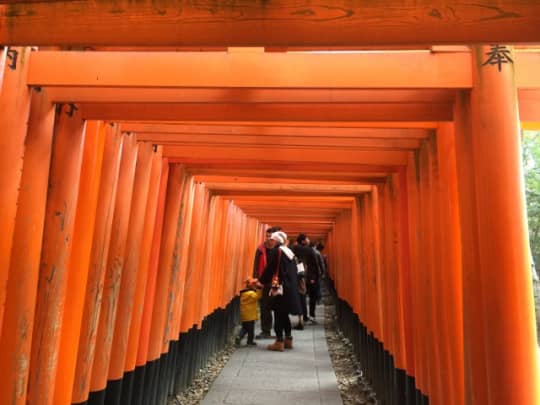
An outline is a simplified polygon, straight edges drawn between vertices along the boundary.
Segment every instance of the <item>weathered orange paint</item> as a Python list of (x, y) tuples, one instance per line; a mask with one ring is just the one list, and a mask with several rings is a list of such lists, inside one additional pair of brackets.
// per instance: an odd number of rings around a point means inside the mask
[(143, 239), (141, 243), (140, 264), (133, 306), (128, 346), (125, 367), (125, 371), (131, 371), (135, 368), (144, 307), (144, 303), (147, 286), (153, 235), (156, 224), (156, 218), (162, 170), (162, 163), (161, 148), (157, 148), (152, 155), (152, 164), (150, 176), (150, 185), (148, 193), (148, 200), (144, 224)]
[[(4, 59), (6, 62), (0, 71), (2, 76), (0, 91), (0, 127), (2, 131), (0, 138), (0, 229), (3, 229), (0, 233), (0, 334), (2, 329), (8, 275), (17, 207), (17, 202), (23, 165), (24, 145), (31, 98), (31, 94), (26, 84), (26, 77), (29, 65), (28, 60), (31, 48), (10, 48), (11, 51), (18, 52), (19, 56), (16, 69), (11, 68), (12, 61)], [(4, 49), (3, 55), (6, 59), (5, 53), (8, 49)]]
[(180, 258), (180, 264), (181, 284), (180, 291), (178, 291), (179, 301), (177, 311), (177, 333), (173, 336), (177, 337), (179, 332), (186, 332), (191, 326), (185, 328), (183, 322), (184, 306), (190, 303), (185, 300), (185, 294), (187, 290), (188, 265), (190, 245), (192, 241), (191, 235), (194, 204), (195, 184), (192, 176), (189, 176), (186, 180), (184, 195), (184, 210), (182, 214), (184, 216), (184, 220), (182, 223), (182, 229), (180, 234), (182, 235), (179, 252)]
[(32, 91), (31, 107), (25, 143), (24, 159), (12, 248), (3, 325), (3, 330), (0, 341), (0, 362), (4, 369), (2, 381), (0, 381), (0, 403), (25, 404), (26, 400), (33, 327), (36, 301), (47, 195), (55, 110), (44, 91), (40, 92)]
[(125, 257), (132, 200), (134, 179), (138, 152), (138, 145), (134, 136), (122, 135), (124, 138), (122, 156), (120, 166), (118, 182), (106, 268), (104, 278), (95, 348), (95, 352), (90, 385), (90, 391), (100, 391), (106, 387), (107, 378), (111, 356), (112, 345), (120, 291), (122, 273), (125, 267)]
[(58, 364), (53, 403), (58, 404), (71, 402), (72, 389), (74, 380), (85, 295), (90, 265), (90, 259), (96, 219), (96, 212), (105, 144), (105, 130), (102, 122), (87, 122), (81, 173), (81, 179), (75, 220), (72, 251), (69, 259), (67, 280), (66, 301), (69, 304), (65, 306), (62, 323), (62, 328), (58, 358)]
[(98, 200), (90, 260), (90, 266), (88, 274), (81, 328), (72, 394), (72, 403), (83, 402), (87, 400), (90, 389), (90, 382), (94, 360), (96, 339), (100, 309), (104, 276), (107, 262), (114, 210), (117, 191), (120, 165), (122, 154), (122, 148), (124, 139), (117, 130), (117, 125), (106, 123), (104, 127), (105, 132), (105, 142)]
[(185, 331), (198, 324), (200, 307), (200, 286), (199, 282), (200, 278), (200, 269), (196, 264), (203, 252), (199, 250), (201, 234), (201, 228), (202, 216), (204, 215), (205, 195), (204, 185), (199, 183), (195, 184), (193, 209), (190, 236), (191, 242), (189, 246), (189, 250), (185, 281), (184, 294), (184, 301), (191, 305), (184, 305), (182, 309), (181, 326), (181, 330)]
[(208, 217), (210, 202), (210, 198), (209, 193), (204, 184), (200, 184), (200, 189), (201, 207), (200, 216), (194, 235), (195, 242), (194, 249), (189, 255), (193, 255), (192, 269), (195, 273), (196, 286), (195, 291), (195, 310), (193, 315), (193, 319), (198, 328), (201, 329), (203, 320), (206, 315), (206, 308), (203, 307), (204, 288), (206, 288), (205, 282), (207, 279), (207, 272), (202, 272), (201, 270), (204, 264), (204, 258), (207, 253), (206, 246), (207, 245), (206, 230), (208, 226)]
[(72, 245), (85, 136), (85, 124), (78, 110), (72, 110), (72, 106), (62, 105), (57, 107), (49, 181), (42, 250), (35, 318), (32, 341), (40, 343), (32, 345), (28, 389), (28, 403), (38, 402), (45, 405), (53, 403), (55, 382), (68, 275), (68, 268)]
[[(416, 45), (475, 43), (487, 42), (492, 43), (509, 42), (513, 43), (540, 42), (539, 33), (534, 28), (539, 26), (540, 6), (533, 0), (527, 0), (517, 3), (510, 0), (504, 0), (494, 3), (489, 0), (479, 0), (473, 4), (443, 0), (437, 4), (397, 0), (389, 0), (383, 4), (379, 3), (358, 4), (340, 0), (329, 3), (297, 3), (289, 0), (274, 4), (254, 3), (247, 10), (239, 4), (218, 4), (211, 8), (202, 8), (188, 2), (182, 2), (180, 10), (177, 2), (163, 1), (158, 8), (149, 0), (135, 2), (120, 0), (112, 10), (108, 3), (92, 0), (83, 7), (72, 7), (69, 1), (56, 4), (28, 1), (13, 5), (2, 5), (0, 9), (0, 42), (8, 44), (29, 43), (40, 45), (113, 46), (227, 47), (266, 46), (274, 49), (295, 47), (331, 49), (337, 47)], [(89, 28), (80, 31), (81, 25)]]
[[(220, 253), (215, 251), (217, 213), (219, 201), (219, 197), (215, 196), (211, 196), (208, 201), (207, 210), (205, 213), (205, 221), (204, 232), (201, 236), (202, 242), (202, 248), (199, 249), (199, 255), (202, 256), (198, 269), (202, 274), (200, 284), (198, 288), (200, 291), (200, 317), (202, 319), (216, 308), (211, 306), (216, 293), (214, 284), (215, 280), (215, 271), (212, 264), (216, 261), (223, 262), (223, 257), (218, 254)], [(243, 231), (239, 230), (240, 234)]]
[(177, 274), (179, 263), (175, 260), (174, 256), (178, 230), (181, 229), (179, 221), (181, 221), (180, 212), (183, 188), (185, 183), (185, 173), (184, 168), (180, 165), (172, 165), (170, 171), (168, 178), (167, 195), (165, 207), (163, 229), (157, 274), (155, 294), (152, 315), (148, 349), (148, 360), (151, 361), (159, 358), (162, 352), (162, 347), (164, 343), (164, 338), (167, 326), (167, 302), (170, 292), (170, 282), (172, 277)]
[(141, 249), (149, 192), (152, 163), (153, 145), (146, 143), (139, 143), (136, 167), (134, 176), (132, 201), (130, 213), (122, 274), (117, 306), (117, 313), (110, 355), (110, 363), (108, 373), (108, 380), (118, 380), (123, 376), (127, 351), (130, 326), (134, 309), (134, 296), (137, 285), (138, 274), (141, 270)]
[(171, 278), (169, 284), (169, 292), (167, 296), (167, 301), (165, 314), (166, 318), (162, 341), (161, 353), (166, 353), (169, 348), (169, 342), (178, 339), (178, 318), (178, 309), (179, 301), (183, 299), (183, 287), (185, 284), (185, 270), (182, 266), (182, 241), (185, 237), (183, 231), (185, 230), (184, 223), (187, 219), (185, 215), (186, 210), (190, 196), (188, 185), (189, 181), (186, 174), (183, 174), (182, 181), (180, 210), (177, 223), (176, 235), (174, 247), (172, 254), (172, 265)]
[(160, 250), (164, 225), (165, 208), (167, 199), (168, 182), (169, 172), (169, 164), (167, 159), (162, 159), (162, 170), (161, 174), (155, 224), (150, 255), (147, 286), (145, 296), (144, 308), (140, 332), (139, 343), (136, 365), (139, 366), (143, 365), (150, 360), (149, 355), (149, 342), (151, 329), (153, 320), (152, 316), (154, 307), (154, 301), (156, 290), (156, 285), (160, 255)]

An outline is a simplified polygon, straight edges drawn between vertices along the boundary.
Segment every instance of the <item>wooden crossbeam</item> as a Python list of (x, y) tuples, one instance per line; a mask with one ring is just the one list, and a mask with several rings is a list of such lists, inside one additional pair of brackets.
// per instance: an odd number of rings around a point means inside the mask
[(39, 51), (31, 54), (28, 81), (29, 85), (48, 86), (167, 88), (215, 88), (219, 89), (242, 88), (284, 88), (305, 89), (316, 88), (349, 89), (354, 88), (375, 89), (384, 88), (391, 89), (470, 88), (472, 84), (470, 53), (431, 53), (427, 51), (418, 51), (342, 54), (291, 53), (231, 53), (219, 52), (191, 53), (95, 52)]
[(310, 193), (327, 194), (338, 194), (342, 195), (349, 194), (353, 195), (372, 191), (372, 187), (368, 185), (344, 185), (322, 184), (298, 184), (268, 183), (232, 183), (218, 182), (212, 183), (206, 182), (205, 184), (208, 189), (214, 192), (257, 192), (296, 193)]
[(51, 100), (55, 102), (152, 102), (171, 102), (182, 103), (186, 102), (237, 103), (271, 103), (294, 102), (314, 102), (321, 103), (336, 102), (340, 103), (381, 102), (397, 103), (401, 102), (436, 103), (453, 102), (455, 90), (450, 89), (358, 89), (346, 88), (338, 89), (304, 88), (300, 89), (296, 88), (187, 88), (183, 87), (181, 92), (178, 88), (146, 87), (105, 87), (92, 86), (88, 87), (74, 86), (65, 87), (49, 86), (48, 93)]
[(313, 170), (307, 171), (303, 170), (287, 171), (282, 171), (266, 169), (222, 169), (218, 168), (212, 169), (190, 167), (188, 170), (196, 179), (199, 176), (225, 176), (232, 178), (255, 176), (266, 179), (268, 181), (293, 180), (306, 182), (313, 181), (322, 181), (334, 184), (351, 183), (374, 184), (383, 181), (386, 177), (388, 173), (380, 172), (336, 172), (325, 170)]
[(342, 149), (338, 150), (314, 151), (310, 153), (306, 153), (293, 148), (277, 146), (271, 149), (264, 147), (250, 147), (238, 148), (225, 146), (220, 148), (199, 146), (163, 146), (163, 155), (176, 162), (189, 164), (195, 157), (199, 160), (210, 160), (215, 159), (256, 161), (256, 168), (265, 165), (271, 165), (273, 161), (284, 166), (277, 166), (281, 168), (285, 167), (286, 162), (299, 162), (324, 164), (337, 163), (343, 164), (348, 163), (352, 164), (359, 163), (366, 165), (384, 165), (397, 166), (406, 164), (408, 157), (406, 151), (375, 151)]
[(346, 126), (338, 126), (342, 123), (322, 123), (318, 126), (295, 126), (290, 122), (288, 126), (272, 125), (252, 125), (242, 125), (234, 123), (227, 124), (197, 123), (151, 123), (123, 122), (120, 131), (137, 133), (138, 139), (144, 140), (151, 136), (147, 134), (187, 134), (195, 136), (204, 135), (222, 135), (284, 137), (294, 137), (305, 136), (311, 138), (326, 138), (330, 137), (351, 138), (383, 138), (420, 139), (426, 138), (434, 132), (428, 128), (412, 127), (407, 129), (406, 125), (411, 123), (398, 123), (401, 127), (395, 127), (393, 123), (387, 123), (387, 127), (382, 127), (383, 123), (378, 123), (378, 127), (372, 122), (362, 123), (354, 122)]
[(418, 149), (421, 140), (415, 139), (385, 138), (387, 139), (356, 138), (320, 137), (316, 138), (307, 136), (285, 137), (268, 136), (222, 135), (202, 135), (182, 134), (140, 133), (136, 135), (138, 140), (163, 145), (177, 146), (192, 145), (210, 146), (213, 145), (217, 147), (224, 146), (234, 146), (238, 147), (255, 146), (263, 146), (272, 147), (283, 146), (300, 148), (309, 150), (318, 149), (349, 148), (399, 150), (410, 149), (408, 150)]
[(426, 103), (382, 103), (378, 104), (368, 103), (280, 103), (250, 104), (182, 103), (89, 103), (81, 105), (81, 111), (85, 119), (118, 121), (129, 120), (148, 120), (165, 121), (186, 120), (221, 121), (225, 120), (238, 121), (270, 121), (274, 120), (299, 121), (451, 121), (453, 117), (452, 113), (453, 105), (445, 103), (438, 104)]
[(490, 42), (540, 42), (540, 4), (535, 0), (523, 0), (518, 2), (511, 0), (477, 0), (473, 2), (400, 0), (389, 0), (382, 2), (353, 2), (338, 0), (330, 2), (298, 1), (291, 0), (259, 2), (212, 2), (204, 3), (179, 0), (108, 0), (60, 0), (56, 1), (2, 0), (0, 7), (0, 43), (13, 44), (86, 46), (91, 45), (180, 46), (310, 46), (323, 47), (371, 45), (481, 43)]

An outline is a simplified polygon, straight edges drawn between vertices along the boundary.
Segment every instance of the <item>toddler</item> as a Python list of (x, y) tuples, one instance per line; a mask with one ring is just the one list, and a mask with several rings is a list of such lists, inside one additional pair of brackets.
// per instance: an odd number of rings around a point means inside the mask
[(254, 332), (255, 322), (258, 318), (258, 309), (257, 305), (262, 294), (261, 290), (262, 286), (257, 279), (250, 278), (246, 280), (246, 288), (240, 291), (240, 316), (242, 324), (242, 327), (238, 335), (235, 340), (236, 345), (238, 346), (245, 335), (248, 334), (247, 343), (248, 346), (256, 346), (254, 339)]

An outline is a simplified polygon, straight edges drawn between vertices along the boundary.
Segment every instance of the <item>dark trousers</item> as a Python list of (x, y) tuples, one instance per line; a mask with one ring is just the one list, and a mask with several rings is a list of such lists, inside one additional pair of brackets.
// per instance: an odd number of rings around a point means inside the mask
[(307, 307), (306, 294), (301, 294), (299, 293), (300, 300), (302, 313), (303, 320), (306, 321), (308, 320), (308, 312)]
[(259, 300), (260, 313), (261, 329), (263, 333), (270, 335), (272, 328), (272, 311), (270, 307), (270, 299), (269, 294), (270, 286), (264, 286), (261, 299)]
[(290, 320), (289, 316), (287, 312), (282, 312), (274, 311), (274, 328), (277, 341), (283, 341), (283, 335), (285, 331), (285, 337), (291, 338), (291, 329), (292, 329)]
[(246, 334), (248, 335), (247, 343), (252, 343), (254, 340), (254, 334), (255, 322), (253, 319), (252, 321), (248, 321), (242, 322), (242, 327), (240, 331), (239, 336), (239, 337), (241, 341)]
[(319, 298), (319, 288), (317, 284), (311, 284), (307, 287), (309, 298), (309, 316), (313, 318), (315, 318), (315, 310), (317, 302)]

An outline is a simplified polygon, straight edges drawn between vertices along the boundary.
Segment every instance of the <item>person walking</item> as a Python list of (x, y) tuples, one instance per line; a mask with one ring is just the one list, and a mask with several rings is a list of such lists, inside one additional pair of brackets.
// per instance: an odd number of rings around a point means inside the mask
[(267, 263), (260, 280), (263, 284), (270, 283), (271, 286), (269, 295), (271, 299), (271, 306), (274, 312), (274, 329), (276, 336), (276, 341), (272, 344), (267, 346), (267, 349), (273, 351), (282, 351), (293, 348), (293, 344), (292, 329), (289, 315), (297, 315), (301, 312), (298, 291), (297, 269), (294, 254), (285, 244), (287, 237), (284, 232), (276, 232), (271, 235), (273, 248), (267, 252)]

